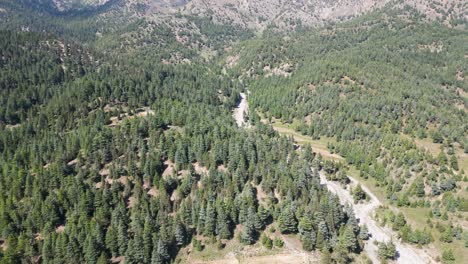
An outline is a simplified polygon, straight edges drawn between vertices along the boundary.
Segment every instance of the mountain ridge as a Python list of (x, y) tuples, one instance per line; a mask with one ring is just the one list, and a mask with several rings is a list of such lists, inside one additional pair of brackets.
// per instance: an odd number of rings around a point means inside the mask
[[(181, 14), (207, 17), (217, 23), (226, 24), (232, 24), (256, 30), (263, 30), (273, 24), (282, 29), (290, 29), (299, 26), (312, 26), (323, 25), (328, 22), (336, 22), (346, 20), (386, 6), (387, 5), (404, 7), (408, 6), (417, 10), (431, 20), (438, 20), (448, 25), (453, 21), (466, 21), (468, 17), (468, 3), (461, 0), (432, 0), (428, 1), (420, 0), (333, 0), (329, 1), (319, 0), (297, 0), (293, 1), (273, 0), (223, 0), (219, 1), (205, 0), (179, 0), (175, 1), (161, 0), (121, 0), (125, 8), (137, 7), (140, 17), (150, 17), (156, 14)], [(50, 0), (59, 11), (68, 11), (77, 8), (96, 8), (114, 2), (111, 0)]]

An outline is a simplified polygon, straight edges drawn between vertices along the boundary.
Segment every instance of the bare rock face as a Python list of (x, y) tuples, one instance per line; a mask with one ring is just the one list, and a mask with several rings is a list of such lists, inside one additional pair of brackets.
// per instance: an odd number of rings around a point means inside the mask
[(183, 12), (195, 15), (209, 16), (215, 21), (222, 23), (232, 23), (254, 29), (263, 29), (269, 25), (273, 24), (280, 28), (286, 29), (300, 25), (308, 26), (324, 24), (324, 22), (345, 20), (385, 6), (387, 3), (394, 7), (406, 8), (408, 7), (417, 10), (424, 15), (430, 20), (438, 20), (442, 22), (452, 19), (457, 19), (468, 20), (468, 2), (465, 0), (404, 0), (400, 1), (388, 0), (192, 0), (182, 8)]
[(289, 1), (283, 0), (193, 0), (183, 8), (184, 12), (191, 14), (209, 16), (216, 21), (222, 23), (232, 23), (256, 29), (263, 29), (272, 23), (281, 28), (287, 28), (302, 25), (310, 26), (311, 25), (320, 24), (325, 21), (336, 20), (341, 20), (362, 14), (375, 8), (381, 7), (391, 0), (291, 0)]
[[(98, 7), (108, 3), (112, 1), (117, 2), (114, 0), (52, 0), (55, 6), (63, 10), (68, 10), (77, 8), (88, 7)], [(190, 0), (119, 0), (127, 5), (138, 4), (143, 4), (148, 6), (169, 7), (178, 7), (186, 5)]]
[(60, 11), (64, 11), (76, 9), (98, 7), (110, 3), (123, 3), (125, 7), (138, 6), (145, 8), (140, 8), (146, 16), (151, 17), (160, 14), (173, 14), (179, 12), (183, 14), (207, 17), (220, 24), (232, 24), (256, 30), (262, 30), (272, 25), (280, 29), (289, 29), (301, 26), (308, 26), (321, 25), (327, 22), (333, 21), (337, 22), (361, 15), (389, 4), (403, 8), (408, 7), (418, 10), (429, 19), (437, 19), (442, 22), (452, 19), (468, 20), (468, 2), (464, 0), (403, 0), (399, 1), (391, 0), (45, 0), (52, 1), (54, 6)]
[(57, 10), (61, 11), (65, 11), (73, 9), (77, 9), (93, 7), (98, 7), (103, 5), (111, 1), (112, 0), (52, 0)]

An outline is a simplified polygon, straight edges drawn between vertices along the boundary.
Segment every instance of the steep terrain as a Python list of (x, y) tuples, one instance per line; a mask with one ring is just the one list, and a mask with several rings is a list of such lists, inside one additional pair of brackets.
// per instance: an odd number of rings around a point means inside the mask
[(296, 1), (264, 0), (181, 1), (157, 0), (74, 1), (68, 0), (0, 0), (0, 257), (0, 263), (263, 263), (320, 262), (324, 263), (415, 262), (466, 263), (468, 243), (468, 96), (468, 40), (465, 1), (378, 0)]
[[(466, 169), (468, 165), (467, 116), (467, 89), (466, 74), (468, 67), (466, 42), (468, 36), (464, 27), (449, 29), (444, 25), (428, 22), (416, 9), (396, 8), (364, 16), (346, 23), (284, 36), (269, 35), (261, 40), (255, 39), (238, 47), (224, 57), (223, 64), (227, 73), (248, 79), (250, 109), (256, 109), (265, 123), (278, 124), (276, 130), (295, 137), (299, 143), (321, 143), (317, 152), (332, 160), (343, 161), (331, 155), (338, 155), (345, 159), (346, 175), (360, 176), (359, 180), (376, 189), (382, 202), (394, 209), (379, 209), (379, 222), (398, 232), (398, 236), (406, 243), (436, 247), (432, 252), (443, 252), (453, 248), (457, 260), (462, 261), (466, 251), (457, 239), (451, 239), (450, 234), (461, 238), (468, 227), (466, 223), (466, 203), (468, 196), (466, 190)], [(404, 213), (399, 224), (392, 224), (398, 212)], [(251, 115), (250, 120), (259, 120), (255, 115)], [(340, 182), (341, 177), (330, 177)], [(286, 131), (292, 127), (298, 132)]]
[(91, 8), (95, 8), (103, 5), (111, 1), (112, 0), (52, 0), (54, 4), (58, 11), (65, 11), (74, 9)]
[[(386, 0), (299, 0), (292, 1), (274, 0), (190, 0), (169, 1), (165, 0), (123, 0), (124, 5), (128, 7), (135, 6), (146, 7), (138, 10), (148, 16), (158, 13), (171, 13), (180, 12), (191, 15), (208, 17), (217, 23), (228, 24), (233, 24), (257, 30), (263, 30), (270, 26), (274, 26), (284, 30), (301, 26), (313, 26), (322, 25), (328, 22), (334, 22), (346, 20), (366, 13), (382, 7), (389, 3), (393, 5), (407, 5), (417, 9), (431, 19), (437, 19), (444, 22), (450, 22), (467, 19), (467, 3), (461, 0), (445, 1), (433, 0), (429, 1), (421, 0), (402, 0), (398, 1)], [(59, 11), (66, 11), (83, 8), (98, 7), (111, 2), (110, 0), (52, 0)]]

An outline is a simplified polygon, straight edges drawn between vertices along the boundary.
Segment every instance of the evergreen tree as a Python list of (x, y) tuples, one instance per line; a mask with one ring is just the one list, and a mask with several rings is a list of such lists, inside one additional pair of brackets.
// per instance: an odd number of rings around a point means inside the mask
[(446, 249), (448, 250), (444, 250), (442, 254), (442, 258), (444, 261), (445, 262), (451, 262), (456, 260), (454, 255), (452, 249)]
[(215, 232), (216, 222), (216, 214), (215, 207), (211, 204), (213, 203), (208, 203), (207, 207), (206, 208), (206, 212), (204, 224), (205, 224), (203, 234), (207, 236), (213, 236)]
[(92, 263), (90, 264), (96, 263), (98, 256), (97, 250), (100, 250), (95, 246), (97, 246), (94, 240), (94, 238), (90, 237), (86, 240), (85, 245), (85, 257), (86, 263)]
[(351, 258), (345, 246), (339, 243), (334, 247), (333, 252), (331, 257), (335, 263), (341, 263), (339, 264), (349, 263), (351, 262)]
[(348, 250), (348, 252), (354, 252), (356, 251), (358, 247), (357, 243), (357, 239), (353, 230), (351, 226), (346, 226), (343, 233), (340, 237), (339, 242), (344, 248)]
[(216, 233), (223, 239), (228, 239), (232, 236), (231, 229), (231, 222), (228, 215), (227, 214), (224, 207), (224, 205), (222, 202), (218, 204), (217, 209), (217, 216)]
[(97, 261), (97, 264), (105, 264), (109, 263), (106, 256), (104, 252), (103, 251)]
[(359, 234), (359, 239), (364, 240), (368, 240), (369, 238), (369, 231), (366, 224), (363, 224), (365, 225), (361, 226)]
[(397, 254), (395, 243), (394, 245), (393, 241), (389, 241), (388, 243), (382, 242), (379, 243), (378, 250), (378, 254), (381, 259), (394, 259), (396, 256), (396, 252)]
[(176, 223), (174, 234), (176, 242), (176, 245), (182, 247), (180, 246), (184, 246), (187, 242), (187, 234), (185, 226), (177, 220)]
[(278, 221), (278, 226), (281, 232), (284, 233), (293, 233), (297, 232), (297, 222), (295, 218), (294, 214), (291, 209), (290, 206), (286, 206), (282, 211), (279, 216)]
[(321, 264), (329, 264), (333, 263), (331, 255), (328, 249), (324, 248), (322, 250)]
[(254, 226), (253, 219), (249, 218), (248, 218), (244, 225), (244, 227), (240, 238), (242, 243), (248, 245), (255, 243), (257, 233)]
[(366, 194), (363, 190), (360, 184), (359, 183), (353, 191), (353, 196), (355, 204), (361, 200), (367, 199), (366, 198)]
[(440, 238), (441, 241), (447, 243), (451, 243), (453, 240), (453, 231), (451, 226), (445, 229), (445, 230), (442, 234)]
[(54, 253), (53, 252), (52, 246), (52, 242), (50, 237), (46, 237), (44, 240), (44, 242), (42, 248), (42, 259), (44, 264), (52, 263)]

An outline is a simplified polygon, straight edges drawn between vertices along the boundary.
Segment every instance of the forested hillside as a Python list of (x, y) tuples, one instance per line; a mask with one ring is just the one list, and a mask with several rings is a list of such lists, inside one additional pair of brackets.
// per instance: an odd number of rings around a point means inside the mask
[[(9, 60), (2, 67), (10, 79), (2, 80), (2, 90), (9, 95), (1, 132), (2, 169), (1, 178), (1, 226), (3, 242), (2, 263), (16, 263), (20, 261), (51, 263), (103, 262), (124, 257), (126, 263), (157, 263), (171, 261), (180, 249), (190, 243), (202, 248), (209, 237), (221, 243), (233, 237), (236, 226), (241, 225), (240, 240), (246, 244), (255, 243), (267, 225), (276, 220), (282, 233), (298, 233), (298, 223), (309, 248), (326, 248), (348, 251), (335, 242), (345, 234), (354, 238), (354, 243), (348, 245), (349, 250), (358, 252), (357, 236), (360, 229), (352, 213), (340, 207), (339, 201), (324, 190), (310, 167), (315, 160), (316, 171), (320, 169), (320, 160), (313, 158), (310, 151), (298, 156), (291, 141), (277, 136), (270, 128), (260, 125), (252, 131), (242, 131), (235, 126), (230, 110), (235, 104), (242, 84), (222, 77), (206, 66), (160, 66), (145, 69), (139, 68), (134, 63), (110, 66), (101, 61), (99, 66), (82, 59), (90, 54), (83, 47), (68, 45), (67, 64), (63, 65), (58, 54), (63, 52), (45, 44), (59, 41), (30, 33), (14, 33), (5, 31), (5, 44), (12, 49), (1, 55)], [(23, 45), (30, 47), (27, 53), (21, 52)], [(348, 227), (351, 233), (339, 233)], [(266, 196), (260, 200), (259, 191)]]
[[(465, 263), (467, 254), (468, 92), (468, 33), (459, 2), (440, 7), (437, 14), (448, 13), (444, 18), (428, 18), (422, 7), (395, 1), (379, 10), (388, 0), (368, 9), (369, 13), (345, 22), (335, 20), (284, 28), (266, 21), (261, 29), (218, 19), (219, 13), (195, 12), (198, 1), (167, 3), (163, 1), (0, 1), (0, 245), (0, 263), (195, 263), (235, 261), (249, 263), (279, 262), (368, 263), (373, 259), (405, 263), (394, 243), (427, 252), (431, 262)], [(355, 214), (355, 205), (365, 205), (372, 199), (379, 199), (377, 212), (367, 216), (395, 234), (389, 241), (379, 240)], [(248, 112), (239, 128), (232, 112), (245, 96), (248, 101)], [(345, 204), (341, 196), (329, 191), (328, 181), (351, 193), (354, 204)], [(374, 246), (379, 256), (369, 256), (364, 247)], [(240, 14), (232, 5), (230, 11)]]
[[(387, 11), (360, 18), (349, 23), (292, 34), (286, 37), (272, 34), (261, 40), (254, 40), (232, 52), (225, 60), (224, 65), (229, 73), (250, 80), (250, 105), (258, 111), (250, 114), (251, 120), (291, 127), (313, 140), (326, 142), (328, 151), (346, 159), (346, 174), (358, 176), (366, 183), (377, 188), (389, 202), (390, 207), (395, 206), (403, 209), (382, 211), (383, 222), (393, 222), (398, 211), (404, 211), (411, 215), (418, 211), (424, 214), (412, 216), (413, 228), (406, 219), (401, 226), (392, 226), (398, 230), (403, 241), (421, 245), (430, 244), (435, 240), (450, 243), (457, 238), (462, 239), (463, 230), (466, 226), (467, 197), (466, 172), (468, 168), (467, 107), (468, 84), (465, 77), (468, 69), (467, 50), (468, 35), (465, 30), (449, 29), (442, 25), (422, 22), (420, 15), (411, 8), (401, 10)], [(329, 179), (341, 180), (342, 176), (337, 175)]]

